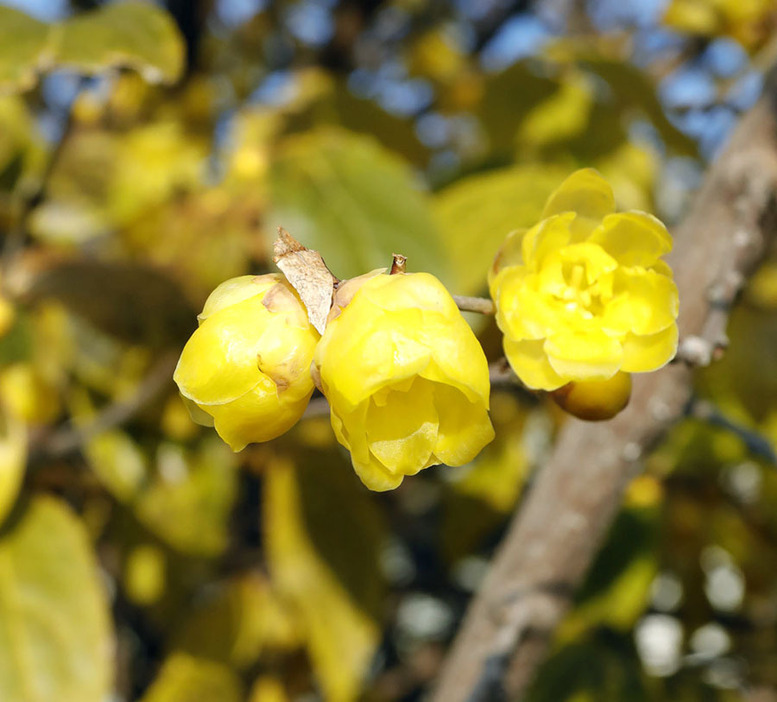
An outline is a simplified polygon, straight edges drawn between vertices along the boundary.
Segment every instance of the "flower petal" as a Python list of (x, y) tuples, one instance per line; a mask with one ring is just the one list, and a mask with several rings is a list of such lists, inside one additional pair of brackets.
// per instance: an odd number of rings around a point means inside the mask
[(434, 384), (430, 381), (417, 377), (407, 390), (390, 390), (384, 404), (380, 405), (373, 401), (369, 405), (366, 420), (366, 430), (370, 451), (393, 475), (411, 475), (416, 473), (427, 465), (436, 443), (438, 430), (438, 419), (433, 392)]
[(671, 251), (672, 247), (671, 237), (665, 227), (656, 217), (643, 212), (634, 211), (625, 213), (613, 214), (605, 217), (601, 225), (592, 232), (588, 240), (598, 244), (623, 266), (637, 266), (648, 267), (656, 263), (659, 257)]
[(222, 283), (210, 293), (206, 301), (202, 311), (198, 318), (201, 323), (211, 315), (229, 306), (239, 303), (256, 295), (261, 295), (283, 279), (280, 274), (268, 274), (260, 276), (247, 275), (230, 279)]
[(194, 333), (185, 346), (174, 374), (174, 379), (183, 395), (201, 405), (222, 404), (236, 399), (252, 389), (265, 377), (259, 369), (256, 358), (257, 346), (256, 331), (269, 315), (260, 298), (254, 295), (249, 299), (220, 311), (208, 317)]
[(628, 334), (623, 341), (623, 357), (622, 370), (629, 372), (644, 372), (656, 370), (670, 361), (676, 354), (678, 342), (678, 329), (675, 323), (667, 328), (655, 334), (644, 336)]
[(490, 288), (494, 279), (503, 268), (510, 266), (524, 266), (522, 250), (522, 240), (527, 231), (525, 228), (510, 231), (497, 253), (493, 263), (488, 272), (488, 283)]
[(517, 341), (505, 336), (503, 344), (506, 356), (511, 366), (522, 382), (528, 387), (534, 389), (553, 390), (569, 382), (570, 378), (564, 378), (557, 373), (550, 364), (548, 357), (544, 350), (544, 340), (527, 340)]
[(678, 312), (678, 290), (673, 280), (652, 270), (644, 271), (637, 269), (631, 271), (620, 269), (616, 272), (613, 298), (606, 304), (602, 318), (602, 329), (620, 332), (631, 332), (638, 335), (654, 334), (675, 323)]
[(569, 243), (572, 237), (570, 226), (575, 218), (575, 213), (564, 213), (544, 220), (530, 229), (522, 238), (522, 256), (528, 267), (535, 270), (542, 266), (546, 257)]
[(439, 429), (434, 453), (441, 462), (451, 466), (463, 465), (474, 459), (486, 444), (492, 441), (495, 434), (485, 406), (481, 403), (474, 404), (459, 391), (449, 386), (437, 384), (434, 391), (436, 408), (439, 418)]
[(580, 169), (571, 175), (550, 195), (542, 214), (542, 218), (566, 212), (576, 212), (580, 217), (598, 221), (615, 211), (615, 202), (613, 192), (606, 180), (594, 169)]
[(211, 405), (206, 407), (208, 413), (212, 415), (217, 433), (235, 451), (240, 451), (249, 443), (267, 441), (276, 437), (290, 429), (301, 417), (307, 405), (312, 389), (302, 398), (294, 399), (278, 394), (275, 384), (266, 379), (243, 396), (227, 404)]
[(609, 378), (620, 369), (623, 356), (622, 346), (619, 340), (608, 336), (601, 331), (593, 329), (583, 333), (569, 330), (558, 331), (546, 340), (544, 347), (549, 359), (550, 364), (559, 375), (572, 379)]

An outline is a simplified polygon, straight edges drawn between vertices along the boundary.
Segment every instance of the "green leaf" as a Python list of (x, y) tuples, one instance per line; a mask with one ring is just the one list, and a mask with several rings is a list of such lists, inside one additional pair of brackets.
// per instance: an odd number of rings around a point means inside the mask
[(431, 209), (429, 196), (419, 188), (408, 165), (370, 138), (334, 128), (320, 128), (309, 133), (287, 137), (280, 145), (270, 169), (271, 207), (268, 220), (273, 232), (277, 226), (282, 226), (307, 247), (319, 250), (334, 274), (341, 278), (353, 277), (375, 268), (391, 266), (393, 252), (408, 256), (408, 271), (426, 270), (446, 280), (448, 267)]
[(646, 687), (632, 643), (628, 636), (600, 640), (589, 640), (569, 645), (559, 650), (541, 666), (526, 698), (528, 702), (597, 702), (601, 700), (628, 700), (632, 702), (647, 702), (648, 698)]
[(228, 667), (218, 663), (177, 652), (170, 655), (164, 664), (157, 678), (142, 699), (143, 702), (243, 702), (243, 692), (241, 683), (237, 675)]
[(533, 226), (539, 220), (547, 197), (568, 174), (570, 169), (561, 166), (532, 164), (502, 169), (465, 178), (442, 190), (436, 197), (435, 212), (440, 230), (444, 233), (447, 249), (453, 268), (457, 293), (474, 294), (485, 289), (487, 272), (499, 247), (507, 234), (514, 229)]
[(94, 556), (82, 523), (59, 501), (42, 496), (29, 503), (19, 517), (0, 537), (0, 699), (22, 702), (103, 702), (110, 694), (113, 663), (113, 646), (108, 608)]
[(24, 90), (33, 87), (36, 81), (38, 67), (50, 50), (49, 41), (50, 33), (47, 25), (15, 9), (0, 6), (0, 92), (12, 89)]

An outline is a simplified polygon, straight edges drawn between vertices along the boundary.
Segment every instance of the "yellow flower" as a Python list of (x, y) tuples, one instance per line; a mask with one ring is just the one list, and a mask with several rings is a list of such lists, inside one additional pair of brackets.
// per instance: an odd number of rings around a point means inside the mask
[[(358, 282), (358, 290), (345, 293), (352, 298), (327, 326), (314, 356), (314, 374), (330, 404), (332, 425), (339, 442), (351, 452), (353, 466), (364, 484), (372, 490), (395, 489), (404, 478), (434, 464), (462, 465), (472, 460), (494, 435), (488, 415), (490, 385), (488, 367), (483, 350), (446, 289), (433, 275), (423, 273), (372, 276)], [(334, 313), (341, 307), (336, 299)]]
[(497, 308), (497, 322), (504, 335), (504, 351), (517, 376), (532, 389), (553, 390), (571, 382), (612, 378), (618, 371), (635, 372), (653, 371), (667, 363), (676, 353), (678, 296), (670, 268), (659, 258), (671, 250), (671, 238), (663, 224), (651, 215), (636, 211), (616, 213), (612, 189), (595, 170), (585, 169), (572, 174), (548, 199), (541, 221), (529, 230), (509, 234), (489, 275), (489, 288)]
[(196, 421), (211, 419), (218, 433), (236, 452), (251, 442), (267, 441), (282, 434), (298, 421), (305, 409), (314, 387), (310, 373), (310, 364), (319, 335), (309, 323), (306, 310), (297, 294), (282, 275), (270, 274), (261, 276), (242, 276), (224, 282), (211, 293), (199, 318), (200, 325), (185, 346), (174, 374), (174, 379), (189, 407), (196, 406), (192, 414)]

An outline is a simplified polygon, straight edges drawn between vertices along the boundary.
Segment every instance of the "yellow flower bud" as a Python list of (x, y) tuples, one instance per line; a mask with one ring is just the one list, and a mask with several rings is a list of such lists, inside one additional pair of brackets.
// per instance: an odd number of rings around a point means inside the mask
[(612, 378), (604, 380), (593, 380), (573, 382), (559, 388), (551, 393), (552, 398), (560, 407), (573, 416), (589, 421), (602, 421), (612, 418), (625, 409), (630, 399), (632, 386), (630, 373), (617, 372)]
[(314, 355), (314, 374), (330, 404), (332, 425), (338, 441), (350, 451), (353, 465), (364, 484), (373, 491), (395, 489), (404, 478), (434, 464), (462, 465), (472, 460), (495, 436), (488, 415), (490, 385), (487, 361), (481, 347), (447, 290), (434, 276), (426, 273), (367, 276), (340, 314), (330, 321)]
[[(309, 323), (306, 310), (297, 294), (281, 274), (270, 274), (261, 276), (243, 276), (226, 281), (213, 291), (198, 318), (200, 325), (185, 346), (173, 376), (188, 406), (194, 405), (193, 419), (205, 424), (210, 416), (219, 435), (237, 452), (249, 443), (266, 441), (281, 435), (297, 422), (303, 413), (314, 388), (310, 373), (310, 364), (319, 335)], [(197, 414), (197, 409), (206, 414), (204, 422)]]
[(541, 221), (529, 230), (510, 233), (499, 253), (489, 276), (489, 287), (497, 309), (497, 323), (504, 334), (504, 351), (517, 376), (532, 389), (554, 390), (572, 381), (609, 379), (621, 370), (627, 373), (652, 371), (666, 364), (676, 354), (677, 342), (678, 293), (669, 267), (659, 258), (671, 250), (671, 237), (662, 223), (651, 215), (636, 211), (616, 213), (612, 189), (595, 170), (585, 169), (572, 174), (549, 198)]

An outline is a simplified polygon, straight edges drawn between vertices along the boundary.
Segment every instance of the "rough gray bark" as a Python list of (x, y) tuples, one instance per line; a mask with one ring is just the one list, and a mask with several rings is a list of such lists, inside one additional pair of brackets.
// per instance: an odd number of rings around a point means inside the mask
[[(552, 456), (540, 472), (520, 511), (516, 514), (483, 584), (470, 607), (445, 664), (432, 699), (436, 702), (478, 702), (520, 699), (544, 657), (555, 630), (613, 522), (628, 481), (638, 469), (641, 458), (683, 414), (691, 395), (691, 371), (687, 363), (675, 363), (656, 373), (635, 377), (633, 398), (628, 409), (612, 421), (595, 425), (570, 419), (561, 432)], [(727, 149), (711, 167), (687, 217), (675, 233), (675, 249), (670, 259), (680, 291), (681, 356), (690, 363), (704, 364), (717, 357), (725, 349), (728, 309), (752, 270), (762, 258), (775, 232), (775, 195), (777, 191), (777, 90), (773, 78), (759, 103), (743, 117)]]

